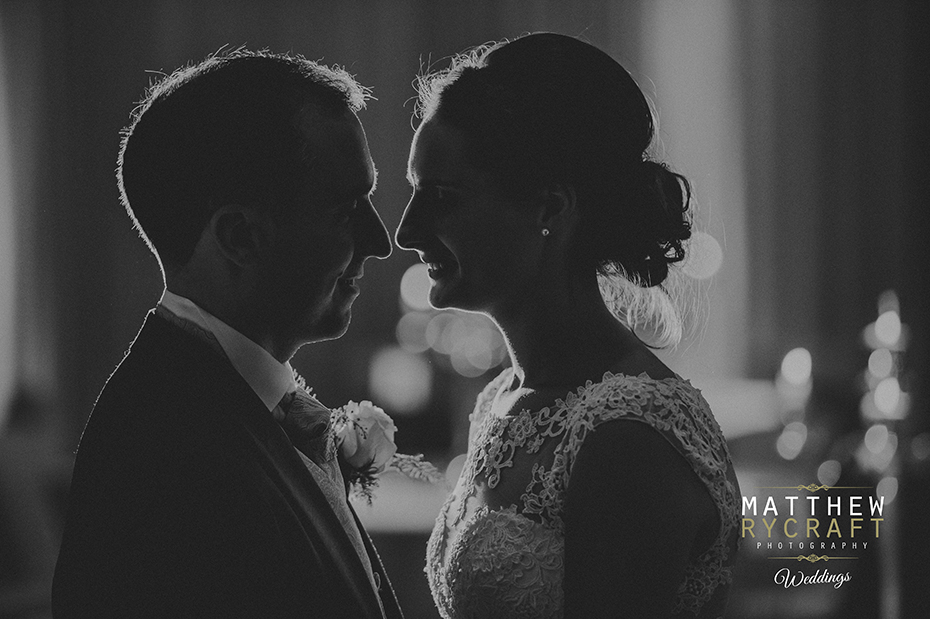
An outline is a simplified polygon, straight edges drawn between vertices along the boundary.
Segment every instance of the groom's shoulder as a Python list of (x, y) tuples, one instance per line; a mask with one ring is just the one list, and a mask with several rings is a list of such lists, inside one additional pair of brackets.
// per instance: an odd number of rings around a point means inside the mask
[(100, 392), (84, 432), (82, 444), (96, 437), (108, 440), (118, 437), (135, 439), (140, 445), (170, 438), (173, 433), (197, 432), (200, 425), (205, 427), (212, 411), (223, 409), (225, 400), (242, 387), (237, 384), (235, 371), (226, 359), (208, 346), (151, 312), (130, 347)]
[(242, 426), (230, 417), (250, 408), (249, 394), (229, 362), (216, 351), (155, 315), (150, 314), (129, 350), (102, 390), (86, 424), (79, 444), (73, 478), (78, 485), (99, 485), (103, 478), (118, 486), (143, 487), (168, 481), (185, 484), (186, 471), (197, 468), (202, 476), (219, 475), (218, 470), (226, 467), (227, 473), (247, 466), (242, 456), (244, 440)]
[(108, 379), (97, 401), (95, 409), (128, 399), (141, 406), (204, 396), (213, 390), (220, 390), (224, 387), (219, 383), (232, 377), (228, 361), (207, 345), (151, 311), (147, 316), (143, 325), (122, 359)]

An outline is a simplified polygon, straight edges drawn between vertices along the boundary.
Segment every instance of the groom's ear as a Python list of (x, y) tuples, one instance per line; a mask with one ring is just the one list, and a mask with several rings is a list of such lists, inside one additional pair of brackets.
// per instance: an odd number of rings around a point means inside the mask
[(210, 219), (208, 231), (217, 250), (229, 261), (242, 268), (257, 263), (268, 250), (273, 232), (270, 219), (264, 214), (250, 208), (237, 205), (227, 205), (217, 210)]

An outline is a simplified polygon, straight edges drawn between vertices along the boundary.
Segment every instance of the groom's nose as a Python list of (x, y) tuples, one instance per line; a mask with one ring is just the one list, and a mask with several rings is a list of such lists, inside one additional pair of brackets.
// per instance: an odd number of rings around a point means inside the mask
[(356, 246), (355, 251), (357, 255), (370, 256), (383, 259), (389, 256), (393, 250), (389, 234), (381, 218), (370, 199), (366, 198), (363, 205), (360, 205), (361, 211), (358, 215), (353, 229)]

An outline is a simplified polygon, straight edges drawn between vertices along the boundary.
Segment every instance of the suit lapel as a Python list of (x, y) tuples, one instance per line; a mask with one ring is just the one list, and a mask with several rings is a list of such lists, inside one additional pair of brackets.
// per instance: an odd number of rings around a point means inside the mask
[(373, 569), (379, 581), (379, 594), (387, 619), (403, 619), (403, 614), (401, 610), (391, 583), (378, 553), (370, 537), (361, 522), (350, 501), (349, 508), (358, 527), (360, 532)]
[[(204, 353), (195, 365), (199, 374), (212, 383), (204, 388), (222, 393), (219, 397), (228, 415), (227, 422), (240, 425), (258, 463), (286, 500), (315, 551), (335, 575), (339, 575), (346, 588), (345, 606), (358, 605), (358, 617), (383, 618), (378, 599), (367, 573), (347, 533), (324, 495), (304, 465), (284, 431), (271, 415), (257, 396), (223, 355), (212, 349), (195, 337), (156, 315), (150, 313), (139, 337), (151, 332), (154, 342), (160, 341), (159, 330), (167, 329), (174, 334), (182, 333), (191, 340), (190, 347), (203, 347)], [(188, 355), (192, 348), (184, 346)]]
[(274, 420), (261, 433), (253, 433), (260, 451), (265, 455), (264, 467), (266, 471), (290, 503), (304, 528), (317, 531), (325, 552), (329, 555), (334, 569), (342, 575), (357, 599), (363, 601), (367, 614), (373, 617), (382, 617), (379, 602), (366, 571), (348, 535), (325, 496), (315, 482), (284, 432)]

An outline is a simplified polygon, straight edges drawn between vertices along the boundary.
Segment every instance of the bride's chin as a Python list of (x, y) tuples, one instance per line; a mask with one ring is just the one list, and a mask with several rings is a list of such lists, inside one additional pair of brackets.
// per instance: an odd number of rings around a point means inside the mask
[(448, 309), (449, 305), (446, 301), (446, 296), (440, 288), (440, 287), (434, 284), (429, 293), (429, 302), (432, 307), (437, 310)]
[(455, 282), (448, 279), (442, 279), (434, 282), (433, 283), (429, 293), (429, 299), (430, 305), (436, 309), (454, 309), (458, 308), (456, 301), (456, 287)]

